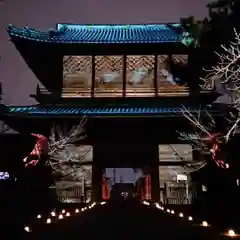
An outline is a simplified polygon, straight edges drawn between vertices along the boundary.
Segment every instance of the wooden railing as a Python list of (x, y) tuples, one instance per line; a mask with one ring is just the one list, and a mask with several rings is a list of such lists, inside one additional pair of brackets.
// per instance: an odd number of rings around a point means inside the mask
[(56, 196), (58, 201), (62, 203), (79, 203), (87, 201), (87, 199), (91, 196), (87, 196), (88, 194), (88, 192), (86, 192), (82, 183), (82, 181), (78, 181), (66, 182), (62, 181), (64, 182), (56, 182), (56, 185), (53, 187), (51, 187), (52, 191), (55, 191)]
[(165, 185), (165, 190), (164, 203), (167, 204), (179, 204), (177, 205), (186, 204), (191, 204), (193, 199), (196, 197), (197, 193), (196, 184), (192, 183), (183, 184), (177, 183), (173, 183), (169, 181)]
[[(189, 88), (185, 86), (160, 86), (157, 91), (153, 88), (127, 88), (125, 91), (126, 96), (129, 97), (152, 97), (156, 96), (156, 92), (158, 96), (185, 96), (189, 94)], [(91, 97), (91, 89), (75, 88), (64, 88), (61, 93), (61, 97), (66, 98), (77, 98), (75, 97), (83, 98), (87, 98)], [(119, 97), (123, 96), (123, 92), (124, 93), (122, 89), (114, 88), (116, 89), (106, 89), (102, 90), (96, 89), (94, 91), (94, 96), (99, 97)], [(51, 94), (50, 92), (45, 89), (40, 89), (40, 94), (46, 95), (47, 94)]]

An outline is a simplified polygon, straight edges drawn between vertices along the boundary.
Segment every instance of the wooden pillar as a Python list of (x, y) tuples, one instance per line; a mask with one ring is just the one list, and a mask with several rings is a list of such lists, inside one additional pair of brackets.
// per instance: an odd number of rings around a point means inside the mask
[(155, 97), (159, 96), (158, 95), (158, 78), (157, 80), (158, 72), (158, 56), (156, 53), (154, 56), (154, 83)]
[(127, 64), (127, 57), (128, 56), (124, 55), (123, 60), (123, 95), (122, 95), (124, 99), (126, 96), (126, 74), (127, 70), (126, 72)]
[(160, 200), (160, 190), (159, 173), (159, 166), (158, 161), (154, 162), (153, 162), (150, 167), (151, 171), (150, 169), (151, 183), (151, 195), (152, 201), (157, 202), (161, 201)]
[(160, 200), (160, 188), (159, 171), (159, 166), (158, 145), (157, 143), (154, 147), (155, 149), (152, 160), (151, 160), (150, 164), (150, 168), (151, 184), (151, 193), (152, 201), (159, 202)]
[(145, 169), (144, 172), (145, 176), (149, 175), (150, 177), (150, 181), (151, 187), (150, 185), (151, 199), (152, 201), (159, 202), (160, 200), (160, 190), (159, 173), (159, 169), (158, 150), (158, 144), (154, 144), (153, 142), (153, 144), (148, 147), (150, 147), (148, 156), (148, 160), (147, 165), (143, 168)]
[(93, 157), (92, 174), (92, 201), (94, 202), (98, 202), (102, 200), (101, 196), (102, 180), (104, 171), (103, 171), (104, 169), (100, 161), (98, 161), (96, 153), (95, 148), (93, 148)]
[(91, 92), (91, 97), (94, 97), (95, 85), (95, 55), (93, 55), (92, 58), (92, 77)]

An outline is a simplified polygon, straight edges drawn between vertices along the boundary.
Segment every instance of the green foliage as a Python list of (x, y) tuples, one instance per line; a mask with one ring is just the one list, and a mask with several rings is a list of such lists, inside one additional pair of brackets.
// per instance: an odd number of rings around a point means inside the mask
[(185, 30), (186, 30), (183, 34), (183, 38), (182, 43), (187, 46), (192, 46), (196, 47), (199, 46), (200, 42), (200, 38), (202, 33), (202, 22), (198, 21), (196, 22), (194, 17), (193, 16), (189, 16), (189, 17), (181, 19), (181, 23)]

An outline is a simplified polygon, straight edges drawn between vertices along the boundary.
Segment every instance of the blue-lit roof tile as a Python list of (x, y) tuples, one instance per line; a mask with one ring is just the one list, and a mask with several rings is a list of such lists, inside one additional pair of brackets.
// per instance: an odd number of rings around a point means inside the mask
[[(90, 108), (78, 107), (72, 108), (74, 107), (8, 107), (7, 113), (12, 114), (22, 114), (28, 116), (79, 116), (83, 115), (90, 116), (116, 116), (120, 115), (129, 116), (146, 116), (176, 114), (181, 114), (182, 108), (180, 107), (168, 107), (170, 108), (165, 107), (161, 108), (161, 107), (144, 108), (138, 107), (139, 108), (129, 107), (130, 108), (124, 107), (112, 107), (100, 108), (94, 107)], [(197, 112), (197, 109), (191, 109), (192, 112)]]
[(26, 39), (45, 42), (68, 43), (136, 43), (170, 43), (181, 42), (183, 37), (183, 30), (180, 25), (174, 24), (168, 25), (170, 24), (134, 25), (90, 25), (92, 26), (84, 25), (58, 24), (58, 30), (51, 30), (47, 32), (43, 32), (28, 28), (28, 27), (21, 28), (17, 28), (11, 25), (10, 24), (7, 30), (9, 35), (12, 37), (26, 38)]

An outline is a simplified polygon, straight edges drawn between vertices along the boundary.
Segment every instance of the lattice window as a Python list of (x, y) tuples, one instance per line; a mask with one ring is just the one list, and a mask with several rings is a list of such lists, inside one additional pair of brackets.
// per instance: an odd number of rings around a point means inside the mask
[(92, 79), (92, 57), (90, 56), (64, 56), (63, 59), (63, 83), (64, 87), (69, 89), (73, 88), (77, 88), (82, 91), (88, 91), (90, 94)]

